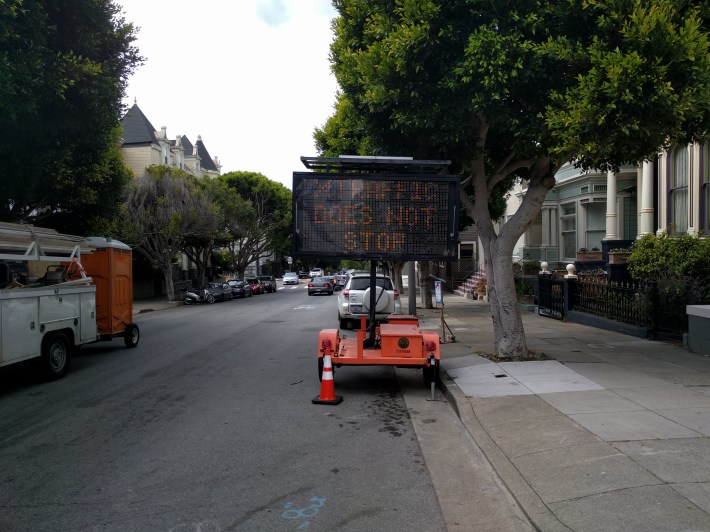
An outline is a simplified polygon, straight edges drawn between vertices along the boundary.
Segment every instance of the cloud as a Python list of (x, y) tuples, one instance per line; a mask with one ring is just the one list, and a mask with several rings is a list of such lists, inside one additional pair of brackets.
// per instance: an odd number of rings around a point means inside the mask
[(256, 10), (257, 16), (268, 25), (272, 27), (277, 27), (284, 23), (290, 18), (283, 0), (262, 0), (257, 3)]
[[(247, 0), (233, 1), (203, 0), (197, 10), (193, 1), (173, 0), (169, 10), (162, 3), (143, 0), (121, 0), (127, 20), (139, 27), (137, 45), (147, 60), (128, 81), (125, 104), (131, 106), (135, 97), (139, 106), (156, 128), (166, 126), (169, 139), (184, 134), (194, 143), (200, 134), (211, 156), (218, 156), (225, 172), (241, 170), (259, 172), (290, 187), (293, 172), (305, 170), (298, 157), (316, 155), (312, 134), (315, 127), (321, 127), (332, 113), (337, 84), (330, 70), (329, 47), (333, 37), (329, 22), (336, 15), (328, 0)], [(262, 3), (271, 9), (284, 4), (285, 18), (277, 26), (256, 12)]]

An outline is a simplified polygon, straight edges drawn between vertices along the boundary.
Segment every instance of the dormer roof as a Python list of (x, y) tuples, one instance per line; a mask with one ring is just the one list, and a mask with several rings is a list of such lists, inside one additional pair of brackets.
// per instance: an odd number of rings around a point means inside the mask
[(201, 136), (198, 135), (198, 139), (196, 143), (197, 152), (200, 158), (200, 164), (202, 169), (206, 171), (212, 171), (217, 172), (219, 171), (208, 151), (202, 141)]
[(121, 124), (123, 129), (123, 145), (159, 143), (155, 134), (156, 130), (140, 109), (136, 102), (134, 105), (129, 109), (121, 120)]
[(186, 135), (182, 135), (180, 138), (180, 143), (183, 149), (184, 154), (187, 156), (192, 156), (193, 154), (193, 149), (194, 147), (192, 143), (191, 143)]

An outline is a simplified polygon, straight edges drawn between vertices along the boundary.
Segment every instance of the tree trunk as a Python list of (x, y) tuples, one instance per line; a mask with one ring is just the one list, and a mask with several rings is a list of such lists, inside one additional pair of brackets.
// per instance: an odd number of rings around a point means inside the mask
[(435, 308), (432, 302), (432, 280), (430, 275), (431, 270), (429, 261), (419, 261), (420, 280), (421, 307), (427, 309)]
[(403, 293), (403, 280), (402, 275), (404, 263), (400, 261), (394, 262), (388, 262), (390, 273), (392, 279), (396, 289), (401, 293)]
[(492, 242), (482, 239), (486, 257), (486, 273), (489, 299), (494, 331), (494, 342), (496, 353), (499, 358), (525, 357), (529, 356), (522, 319), (517, 300), (511, 257), (497, 248), (496, 241)]
[(175, 298), (175, 292), (172, 273), (172, 263), (168, 262), (161, 265), (161, 269), (163, 274), (166, 288), (167, 300), (172, 302)]
[[(541, 210), (544, 199), (548, 191), (552, 189), (555, 183), (554, 175), (558, 168), (554, 168), (549, 158), (544, 156), (530, 162), (528, 187), (520, 207), (501, 227), (496, 228), (491, 217), (488, 206), (491, 188), (486, 176), (483, 158), (475, 159), (472, 164), (472, 176), (476, 199), (475, 204), (465, 192), (461, 194), (461, 200), (468, 213), (476, 222), (482, 244), (484, 248), (488, 294), (493, 322), (495, 351), (499, 358), (529, 357), (522, 319), (517, 301), (512, 264), (512, 251), (517, 241), (530, 226)], [(500, 171), (501, 176), (508, 175), (510, 171)]]

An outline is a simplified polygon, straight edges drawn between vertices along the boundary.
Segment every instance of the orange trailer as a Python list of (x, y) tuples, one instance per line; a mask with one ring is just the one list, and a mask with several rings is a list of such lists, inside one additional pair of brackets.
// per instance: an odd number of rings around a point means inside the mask
[(92, 278), (96, 286), (96, 315), (97, 331), (101, 340), (108, 340), (117, 337), (123, 337), (126, 347), (132, 348), (138, 345), (140, 334), (138, 326), (133, 321), (133, 311), (132, 252), (129, 246), (119, 241), (101, 237), (90, 237), (85, 240), (93, 248), (91, 253), (81, 254), (81, 264), (87, 275)]
[(440, 357), (440, 341), (437, 331), (420, 331), (417, 317), (409, 315), (390, 315), (387, 322), (375, 328), (375, 342), (371, 345), (367, 345), (366, 317), (362, 317), (360, 327), (356, 332), (356, 338), (341, 336), (339, 329), (325, 329), (320, 331), (318, 341), (318, 366), (319, 378), (322, 378), (323, 366), (323, 356), (327, 354), (331, 356), (332, 364), (336, 367), (347, 365), (359, 366), (370, 365), (390, 365), (421, 368), (425, 384), (432, 385), (438, 380)]
[[(458, 253), (458, 222), (459, 176), (448, 174), (449, 160), (415, 160), (410, 157), (341, 156), (336, 158), (300, 157), (309, 172), (293, 172), (292, 217), (293, 256), (308, 260), (370, 260), (370, 289), (369, 320), (363, 316), (355, 337), (341, 336), (340, 329), (324, 329), (320, 331), (317, 348), (318, 369), (321, 379), (328, 360), (334, 366), (387, 365), (422, 368), (424, 380), (430, 386), (433, 398), (440, 365), (440, 340), (437, 332), (421, 330), (416, 316), (390, 315), (377, 327), (377, 263), (387, 261), (405, 262), (415, 260), (454, 261)], [(337, 404), (326, 400), (324, 404)]]

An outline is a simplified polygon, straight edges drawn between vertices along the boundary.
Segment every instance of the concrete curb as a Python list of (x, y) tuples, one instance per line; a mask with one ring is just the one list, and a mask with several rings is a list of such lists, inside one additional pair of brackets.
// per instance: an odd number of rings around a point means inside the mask
[(134, 301), (133, 306), (133, 313), (134, 315), (175, 308), (184, 304), (182, 301)]
[(523, 477), (515, 466), (491, 438), (476, 417), (474, 407), (467, 398), (442, 367), (440, 372), (440, 386), (447, 400), (461, 420), (464, 426), (490, 464), (532, 525), (538, 531), (568, 531), (572, 530), (564, 525), (544, 503), (539, 496)]

